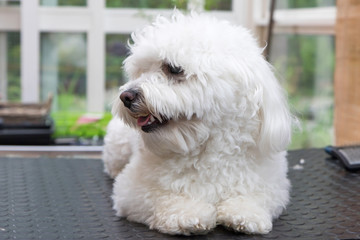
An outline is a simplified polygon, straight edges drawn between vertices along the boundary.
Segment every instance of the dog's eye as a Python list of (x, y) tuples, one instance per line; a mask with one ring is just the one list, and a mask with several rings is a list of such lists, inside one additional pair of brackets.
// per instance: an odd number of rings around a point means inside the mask
[(170, 64), (169, 63), (168, 68), (169, 72), (174, 75), (177, 75), (182, 73), (183, 71), (183, 69), (182, 68), (178, 66), (174, 66)]

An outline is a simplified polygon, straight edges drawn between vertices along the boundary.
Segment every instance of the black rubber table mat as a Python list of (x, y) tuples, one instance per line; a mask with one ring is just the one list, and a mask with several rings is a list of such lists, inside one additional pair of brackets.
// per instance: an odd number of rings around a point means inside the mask
[(258, 235), (250, 236), (229, 231), (221, 227), (217, 227), (214, 231), (204, 236), (193, 236), (189, 237), (171, 236), (148, 230), (146, 226), (118, 218), (114, 214), (111, 201), (112, 181), (103, 172), (102, 164), (100, 160), (48, 158), (27, 159), (11, 158), (0, 158), (0, 239), (126, 239), (300, 239), (360, 239), (360, 172), (351, 173), (346, 171), (333, 160), (325, 159), (329, 157), (319, 149), (309, 150), (293, 151), (289, 153), (289, 176), (292, 183), (291, 202), (287, 209), (279, 219), (275, 221), (273, 230), (270, 234), (262, 236)]

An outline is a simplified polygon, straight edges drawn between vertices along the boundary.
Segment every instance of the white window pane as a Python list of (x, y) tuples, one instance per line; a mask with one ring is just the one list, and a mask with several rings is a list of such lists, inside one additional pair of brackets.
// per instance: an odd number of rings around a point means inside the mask
[(86, 35), (83, 33), (41, 33), (41, 100), (44, 101), (51, 92), (54, 96), (53, 106), (52, 111), (86, 111), (86, 44)]
[(334, 105), (333, 86), (334, 64), (334, 36), (326, 35), (301, 35), (275, 34), (272, 41), (270, 61), (275, 67), (286, 89), (287, 89), (292, 110), (294, 110), (300, 121), (303, 129), (294, 134), (291, 148), (322, 147), (333, 143), (333, 111)]

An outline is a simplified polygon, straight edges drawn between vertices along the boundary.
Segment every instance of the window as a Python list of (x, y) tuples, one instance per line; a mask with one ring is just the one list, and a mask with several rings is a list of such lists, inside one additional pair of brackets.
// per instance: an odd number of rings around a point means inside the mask
[(335, 17), (336, 13), (335, 7), (335, 1), (315, 0), (300, 1), (292, 0), (278, 0), (274, 14), (274, 32), (271, 42), (270, 56), (269, 61), (274, 65), (277, 74), (283, 85), (287, 91), (291, 109), (300, 121), (302, 129), (294, 132), (292, 142), (291, 149), (313, 147), (322, 147), (332, 144), (334, 141), (333, 117), (334, 113), (334, 91), (333, 86), (335, 53), (334, 32)]
[(206, 0), (205, 3), (204, 9), (207, 10), (224, 10), (228, 11), (232, 10), (232, 0)]
[[(50, 91), (55, 95), (54, 107), (53, 111), (69, 108), (92, 112), (100, 112), (105, 109), (109, 110), (110, 97), (126, 79), (122, 70), (122, 62), (126, 55), (125, 53), (119, 53), (119, 48), (124, 48), (129, 33), (144, 26), (159, 13), (166, 16), (170, 16), (175, 6), (186, 11), (195, 8), (209, 10), (214, 15), (234, 22), (239, 21), (238, 12), (243, 9), (243, 3), (230, 0), (172, 0), (168, 1), (156, 0), (64, 0), (54, 0), (22, 1), (21, 6), (19, 0), (2, 0), (0, 4), (0, 32), (19, 32), (23, 40), (11, 40), (11, 48), (7, 51), (5, 60), (4, 54), (0, 53), (0, 62), (12, 67), (11, 73), (5, 77), (1, 76), (2, 89), (1, 93), (5, 99), (27, 102), (33, 102), (45, 100)], [(14, 59), (6, 59), (10, 51), (16, 51), (16, 47), (18, 52), (18, 62), (17, 73), (14, 68)], [(65, 48), (61, 47), (65, 42), (74, 44), (78, 41), (76, 46), (71, 45), (67, 46), (75, 53), (72, 57), (66, 54)], [(74, 94), (74, 99), (66, 98), (65, 93)], [(81, 57), (74, 62), (73, 57)], [(20, 65), (21, 60), (28, 64)], [(20, 56), (20, 44), (22, 52)]]
[(167, 9), (171, 9), (175, 6), (179, 9), (186, 9), (188, 0), (170, 0), (166, 1), (160, 0), (106, 0), (106, 7), (115, 8), (148, 8)]
[(110, 111), (111, 107), (111, 103), (114, 101), (114, 97), (118, 97), (118, 92), (119, 86), (123, 85), (127, 80), (123, 68), (123, 62), (126, 57), (129, 53), (129, 51), (127, 43), (130, 37), (130, 34), (107, 34), (106, 37), (106, 69), (105, 92), (106, 90), (105, 97), (105, 110)]
[[(0, 92), (2, 100), (30, 102), (44, 100), (51, 91), (55, 95), (53, 111), (62, 111), (101, 112), (110, 110), (110, 104), (117, 95), (119, 86), (127, 80), (122, 68), (122, 63), (127, 54), (127, 40), (131, 32), (146, 25), (159, 13), (165, 16), (170, 16), (174, 6), (184, 11), (199, 9), (218, 18), (253, 29), (260, 39), (261, 46), (265, 46), (270, 4), (270, 0), (251, 0), (247, 1), (219, 0), (95, 0), (56, 0), (22, 1), (20, 5), (18, 0), (0, 1)], [(288, 91), (291, 104), (303, 125), (303, 132), (294, 134), (294, 138), (292, 148), (315, 147), (332, 143), (333, 93), (332, 83), (334, 63), (334, 28), (336, 16), (335, 0), (278, 0), (274, 15), (275, 24), (270, 54), (270, 60)]]
[(272, 41), (272, 47), (270, 61), (275, 67), (284, 86), (287, 90), (291, 108), (301, 122), (302, 131), (295, 131), (291, 148), (320, 147), (331, 144), (333, 140), (333, 111), (334, 103), (333, 99), (334, 37), (330, 35), (309, 35), (287, 34), (275, 34)]
[(21, 52), (20, 43), (20, 32), (0, 32), (0, 52), (3, 54), (0, 54), (0, 81), (1, 85), (0, 99), (1, 100), (12, 102), (18, 102), (21, 100), (20, 71), (20, 56)]
[(73, 111), (86, 112), (86, 52), (86, 35), (82, 33), (41, 33), (41, 66), (40, 70), (41, 86), (41, 100), (45, 101), (50, 93), (54, 95), (52, 111)]
[(20, 5), (20, 0), (3, 0), (1, 1), (0, 2), (0, 6), (6, 6), (4, 5), (11, 6), (16, 6)]
[(87, 1), (85, 0), (41, 0), (40, 3), (43, 6), (85, 6), (87, 5)]
[(277, 0), (276, 3), (276, 8), (280, 9), (293, 8), (305, 8), (322, 7), (335, 6), (336, 4), (336, 0), (301, 0), (303, 1), (295, 0)]
[[(187, 9), (190, 2), (196, 5), (202, 4), (201, 1), (177, 0), (171, 0), (167, 1), (159, 0), (106, 0), (106, 7), (111, 8), (139, 8), (146, 9), (146, 8), (153, 9), (172, 9), (176, 6), (177, 9)], [(207, 10), (221, 10), (232, 11), (232, 0), (204, 0), (204, 6), (200, 6)]]

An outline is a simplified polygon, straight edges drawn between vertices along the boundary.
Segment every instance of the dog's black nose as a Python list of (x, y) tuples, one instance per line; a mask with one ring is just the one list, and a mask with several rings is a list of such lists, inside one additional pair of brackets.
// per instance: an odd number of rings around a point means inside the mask
[(125, 107), (129, 108), (130, 109), (132, 104), (136, 98), (137, 96), (137, 92), (133, 90), (127, 90), (125, 91), (120, 94), (120, 98), (123, 103), (124, 103)]

